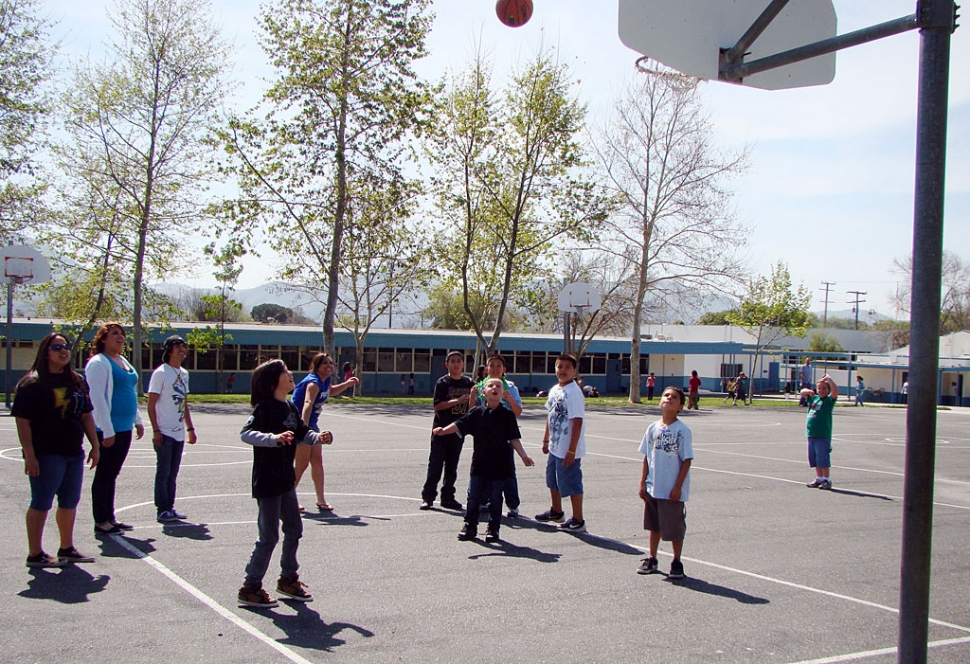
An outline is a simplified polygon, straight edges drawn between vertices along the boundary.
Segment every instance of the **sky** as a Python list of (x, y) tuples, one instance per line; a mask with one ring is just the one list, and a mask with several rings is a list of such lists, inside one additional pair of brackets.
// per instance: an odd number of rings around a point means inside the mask
[[(746, 259), (751, 274), (767, 274), (775, 261), (786, 261), (794, 281), (813, 292), (812, 310), (823, 310), (823, 282), (834, 282), (829, 291), (829, 310), (848, 310), (857, 296), (850, 292), (862, 291), (861, 320), (873, 309), (885, 315), (906, 317), (892, 307), (892, 297), (906, 277), (893, 271), (893, 260), (909, 256), (912, 247), (919, 34), (915, 31), (840, 51), (836, 57), (836, 75), (832, 84), (790, 90), (768, 91), (713, 81), (701, 84), (704, 104), (714, 123), (713, 141), (724, 150), (750, 149), (750, 168), (730, 183), (737, 215), (751, 228)], [(589, 105), (590, 120), (605, 118), (613, 100), (634, 73), (638, 54), (622, 44), (618, 36), (618, 0), (534, 0), (534, 15), (526, 25), (513, 29), (502, 25), (495, 16), (493, 0), (437, 0), (432, 4), (436, 19), (428, 43), (430, 56), (416, 65), (419, 73), (433, 80), (469, 61), (479, 45), (495, 62), (496, 83), (543, 47), (553, 47), (578, 78), (578, 96)], [(951, 45), (944, 246), (970, 261), (970, 30), (965, 26), (954, 33)], [(236, 50), (234, 106), (240, 110), (254, 105), (272, 72), (256, 38), (259, 2), (248, 0), (213, 0), (214, 18)], [(53, 31), (66, 58), (99, 54), (110, 34), (109, 0), (44, 0), (46, 14), (57, 23)], [(840, 34), (913, 14), (916, 0), (833, 0)], [(250, 288), (272, 280), (272, 256), (247, 261), (238, 288)], [(216, 285), (205, 267), (196, 275), (172, 280), (199, 286)], [(767, 0), (743, 0), (747, 4), (767, 4)]]

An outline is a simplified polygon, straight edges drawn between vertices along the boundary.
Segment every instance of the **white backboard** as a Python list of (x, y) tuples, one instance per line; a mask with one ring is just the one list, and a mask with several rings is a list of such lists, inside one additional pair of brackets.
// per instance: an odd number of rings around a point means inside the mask
[[(619, 0), (619, 37), (626, 46), (684, 74), (710, 80), (718, 80), (720, 48), (732, 48), (769, 4), (769, 0)], [(743, 61), (748, 62), (836, 36), (837, 20), (832, 0), (791, 0), (753, 44)], [(835, 54), (833, 53), (746, 77), (742, 85), (772, 90), (828, 84), (835, 78)]]
[(51, 272), (49, 262), (40, 252), (27, 245), (8, 245), (0, 247), (0, 283), (30, 284), (44, 283), (51, 280)]
[(601, 304), (601, 298), (597, 290), (588, 284), (576, 282), (566, 285), (561, 292), (558, 298), (559, 311), (574, 313), (592, 312), (600, 310)]

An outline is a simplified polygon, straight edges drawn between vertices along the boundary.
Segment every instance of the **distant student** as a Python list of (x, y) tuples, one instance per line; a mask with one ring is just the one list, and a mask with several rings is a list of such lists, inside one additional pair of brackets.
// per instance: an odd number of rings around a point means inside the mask
[(650, 372), (646, 380), (647, 393), (647, 397), (648, 401), (653, 399), (656, 382), (655, 374), (652, 372)]
[(317, 433), (309, 429), (300, 417), (299, 409), (286, 397), (295, 387), (292, 374), (282, 360), (274, 359), (258, 365), (251, 377), (253, 413), (241, 431), (241, 440), (253, 446), (252, 496), (257, 500), (259, 537), (247, 566), (245, 581), (238, 593), (239, 605), (261, 608), (277, 607), (278, 602), (269, 596), (261, 586), (274, 549), (279, 539), (279, 525), (282, 520), (283, 538), (280, 575), (276, 590), (277, 594), (302, 602), (312, 601), (312, 596), (298, 577), (299, 566), (296, 555), (303, 528), (295, 486), (294, 456), (296, 443), (310, 445), (333, 443), (330, 432)]
[[(441, 507), (446, 509), (461, 510), (463, 505), (455, 499), (455, 483), (457, 479), (457, 470), (463, 443), (463, 435), (455, 433), (442, 436), (432, 433), (431, 444), (426, 481), (422, 491), (421, 510), (430, 510), (438, 493), (437, 486), (444, 469), (444, 477), (441, 489)], [(444, 428), (467, 413), (471, 390), (474, 386), (474, 382), (462, 373), (465, 365), (463, 352), (452, 351), (447, 354), (445, 364), (449, 373), (436, 381), (434, 393), (434, 428)]]
[(692, 370), (689, 382), (689, 390), (688, 409), (692, 408), (696, 410), (699, 409), (699, 389), (702, 383), (701, 379), (700, 379), (696, 370)]
[(639, 451), (644, 457), (640, 478), (639, 495), (644, 502), (643, 528), (649, 531), (649, 554), (637, 570), (639, 574), (651, 574), (658, 571), (657, 551), (661, 540), (672, 542), (673, 558), (668, 578), (679, 579), (685, 576), (681, 556), (686, 530), (686, 505), (690, 488), (689, 471), (693, 457), (691, 431), (677, 417), (684, 405), (684, 392), (677, 387), (666, 387), (660, 399), (661, 419), (649, 425), (640, 444)]
[[(497, 352), (488, 359), (486, 366), (487, 377), (475, 385), (473, 393), (474, 405), (486, 405), (486, 399), (484, 389), (485, 385), (490, 378), (497, 378), (502, 381), (504, 393), (501, 400), (501, 405), (510, 410), (517, 418), (522, 412), (522, 400), (518, 389), (513, 382), (508, 380), (505, 376), (506, 366), (504, 358)], [(515, 469), (513, 448), (509, 447), (507, 451), (511, 465), (511, 473), (506, 482), (503, 492), (506, 504), (509, 509), (507, 516), (511, 518), (517, 518), (519, 514), (520, 499)]]
[(742, 405), (747, 405), (747, 396), (746, 385), (747, 377), (742, 370), (735, 380), (734, 395), (732, 405), (737, 405), (738, 400), (741, 400)]
[[(577, 369), (577, 360), (572, 354), (562, 354), (556, 359), (555, 367), (558, 384), (550, 389), (545, 407), (548, 413), (542, 447), (543, 454), (548, 454), (546, 469), (546, 483), (551, 495), (551, 509), (535, 517), (537, 521), (560, 523), (559, 530), (577, 533), (586, 532), (587, 528), (583, 516), (583, 490), (581, 462), (586, 452), (584, 429), (585, 399), (575, 380)], [(563, 497), (569, 497), (573, 514), (564, 524)]]
[(463, 527), (458, 536), (459, 540), (468, 541), (476, 538), (480, 507), (484, 500), (488, 500), (490, 516), (485, 538), (486, 542), (499, 542), (502, 507), (502, 493), (513, 469), (508, 449), (515, 449), (527, 467), (535, 464), (520, 444), (520, 435), (515, 416), (511, 410), (501, 406), (505, 392), (501, 378), (487, 378), (483, 389), (485, 405), (475, 406), (459, 419), (445, 427), (436, 427), (432, 432), (437, 436), (444, 436), (449, 434), (472, 435), (474, 440), (467, 508)]
[(856, 389), (855, 400), (854, 405), (858, 407), (864, 407), (864, 395), (866, 387), (862, 376), (857, 375), (856, 380)]
[(808, 442), (808, 458), (810, 467), (816, 468), (816, 479), (807, 485), (808, 487), (829, 490), (833, 487), (830, 476), (830, 456), (832, 447), (831, 443), (833, 427), (833, 412), (838, 393), (838, 387), (829, 375), (825, 374), (818, 382), (816, 391), (805, 389), (801, 390), (801, 396), (806, 399), (808, 406), (806, 426), (806, 434)]

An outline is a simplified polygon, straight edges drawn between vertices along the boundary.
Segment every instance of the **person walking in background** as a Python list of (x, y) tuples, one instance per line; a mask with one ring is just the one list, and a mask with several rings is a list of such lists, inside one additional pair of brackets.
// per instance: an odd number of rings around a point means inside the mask
[(655, 374), (651, 371), (646, 378), (647, 396), (648, 401), (651, 401), (653, 399), (656, 382)]
[(908, 403), (908, 380), (903, 382), (901, 390), (902, 402), (904, 405)]
[(235, 372), (231, 372), (226, 381), (226, 386), (225, 393), (230, 394), (232, 393), (235, 380)]
[(132, 366), (122, 355), (126, 346), (126, 333), (121, 323), (111, 322), (104, 325), (96, 332), (92, 344), (92, 354), (86, 365), (85, 376), (89, 386), (95, 423), (98, 428), (101, 454), (91, 485), (95, 535), (116, 535), (134, 529), (131, 525), (117, 521), (114, 509), (116, 482), (131, 446), (133, 428), (136, 440), (144, 436), (144, 427), (138, 409), (138, 374)]
[[(806, 358), (804, 364), (800, 369), (800, 381), (799, 392), (804, 389), (812, 389), (815, 384), (814, 381), (814, 371), (812, 365), (812, 358)], [(800, 406), (804, 407), (808, 404), (804, 399), (800, 399)]]
[(148, 413), (153, 432), (152, 441), (156, 456), (156, 468), (154, 488), (154, 498), (158, 522), (165, 523), (186, 519), (185, 515), (175, 510), (175, 499), (177, 479), (186, 439), (193, 445), (198, 441), (192, 421), (187, 398), (189, 391), (189, 373), (181, 366), (188, 352), (188, 346), (182, 337), (175, 335), (167, 338), (163, 344), (162, 364), (154, 371), (150, 379), (148, 393)]
[[(359, 384), (359, 379), (353, 376), (342, 382), (332, 385), (332, 375), (336, 365), (328, 353), (319, 353), (311, 360), (310, 371), (293, 390), (292, 401), (300, 412), (302, 421), (314, 432), (320, 432), (319, 420), (323, 405), (330, 396), (335, 396)], [(295, 488), (298, 486), (304, 473), (309, 465), (316, 496), (316, 506), (319, 512), (332, 511), (333, 507), (325, 500), (325, 471), (321, 446), (297, 446), (295, 453)]]
[(700, 379), (696, 370), (692, 370), (690, 379), (689, 380), (689, 396), (687, 408), (690, 409), (692, 408), (696, 410), (699, 409), (699, 389), (702, 383), (701, 379)]
[(415, 375), (413, 372), (409, 374), (408, 391), (408, 395), (415, 395)]
[(734, 392), (732, 405), (736, 405), (739, 398), (744, 406), (746, 404), (747, 395), (746, 384), (747, 377), (743, 371), (734, 379)]
[[(26, 515), (28, 549), (26, 566), (43, 568), (60, 567), (69, 563), (92, 562), (94, 558), (80, 553), (75, 546), (73, 536), (77, 507), (81, 496), (85, 458), (82, 442), (86, 436), (92, 448), (87, 458), (91, 469), (99, 464), (100, 450), (87, 383), (71, 366), (71, 345), (62, 334), (50, 333), (40, 340), (34, 361), (29, 371), (17, 384), (11, 415), (15, 418), (17, 431), (23, 453), (25, 474), (29, 477), (31, 500)], [(46, 554), (42, 545), (44, 526), (56, 494), (58, 501), (56, 516), (60, 545), (57, 557)]]
[(856, 388), (854, 405), (858, 407), (864, 407), (864, 394), (866, 387), (862, 376), (857, 375), (856, 380)]
[(352, 377), (354, 376), (354, 371), (352, 366), (349, 361), (343, 364), (341, 370), (344, 382), (348, 381)]

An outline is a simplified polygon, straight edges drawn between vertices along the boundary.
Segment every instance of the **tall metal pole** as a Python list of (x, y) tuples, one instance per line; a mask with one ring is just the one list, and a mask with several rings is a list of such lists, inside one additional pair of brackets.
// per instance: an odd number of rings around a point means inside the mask
[(921, 36), (919, 73), (913, 242), (913, 265), (911, 299), (911, 343), (906, 445), (897, 662), (909, 664), (925, 664), (927, 656), (936, 429), (937, 384), (938, 380), (945, 165), (950, 37), (955, 28), (956, 4), (951, 0), (920, 0), (917, 10)]
[(5, 404), (8, 410), (11, 406), (11, 391), (10, 387), (12, 371), (12, 346), (13, 340), (12, 325), (13, 301), (14, 283), (12, 279), (8, 281), (7, 288), (6, 348), (4, 390), (5, 388)]

